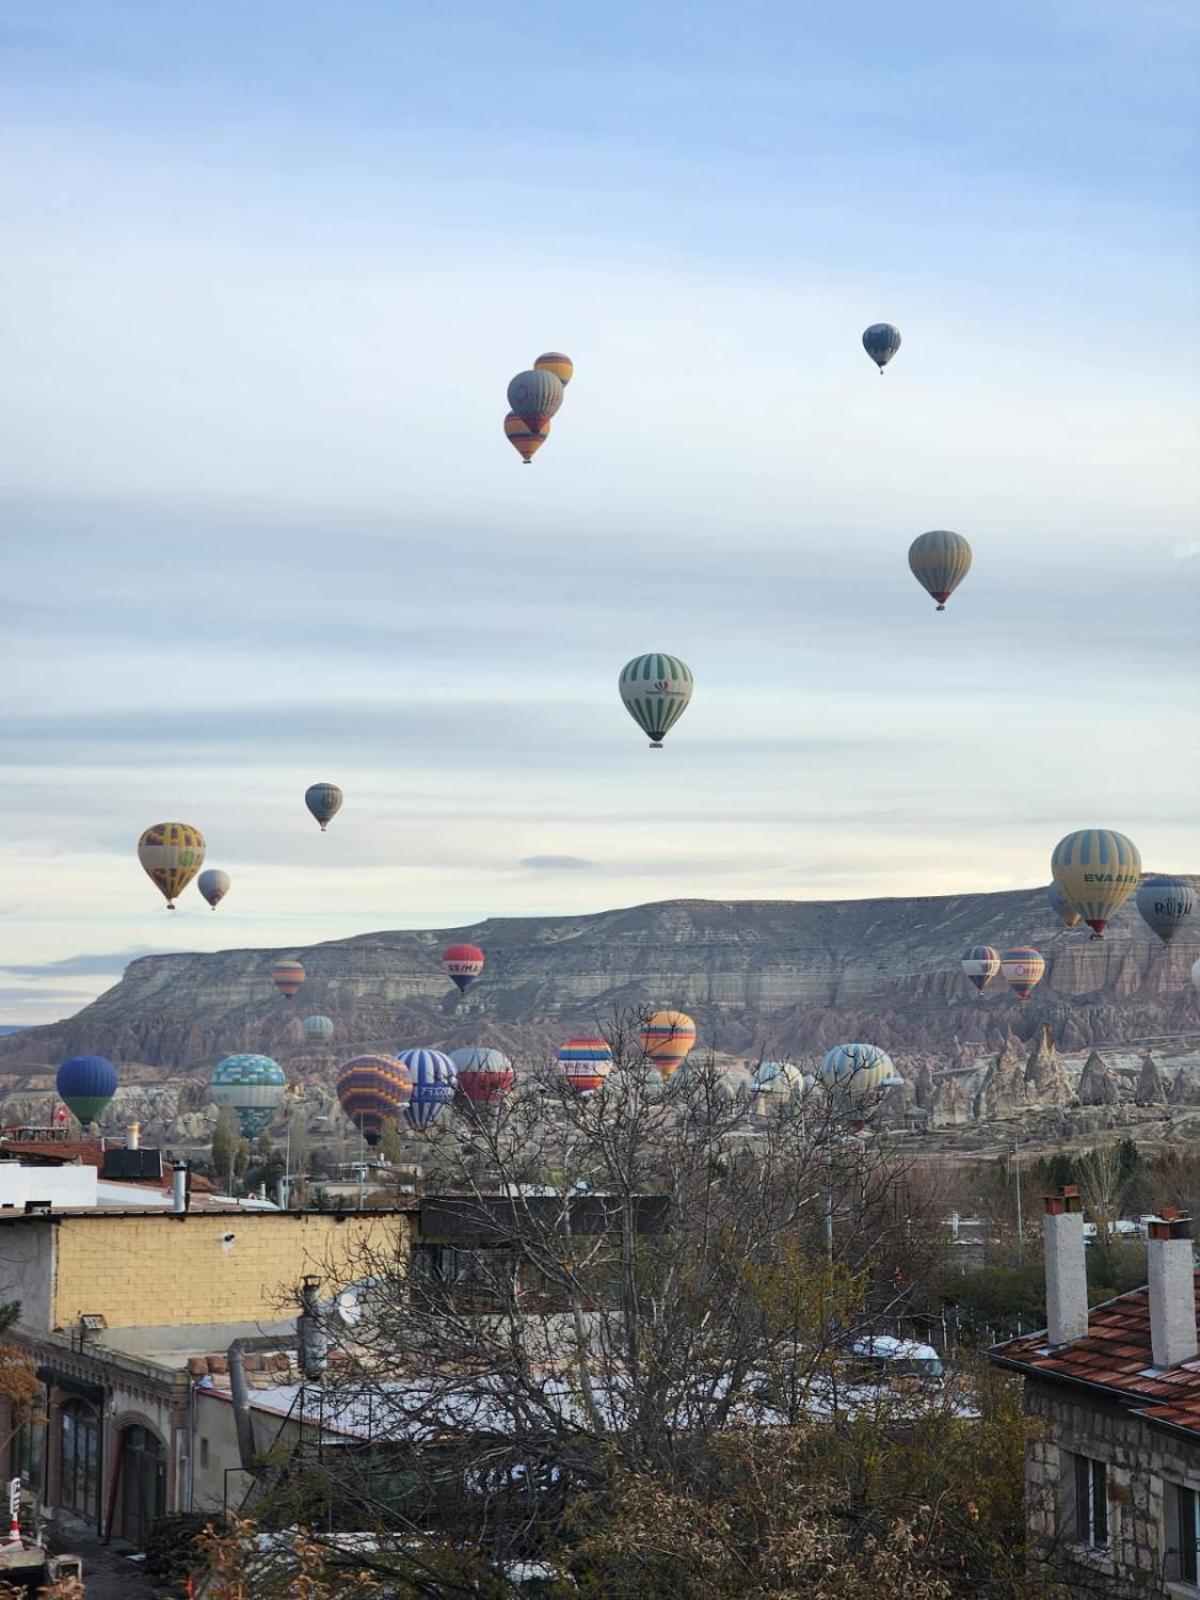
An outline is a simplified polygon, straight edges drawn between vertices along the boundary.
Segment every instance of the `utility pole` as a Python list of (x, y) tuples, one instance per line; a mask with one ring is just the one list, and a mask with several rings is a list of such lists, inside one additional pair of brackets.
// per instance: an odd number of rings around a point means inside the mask
[(1017, 1232), (1017, 1247), (1018, 1265), (1023, 1265), (1024, 1261), (1023, 1240), (1023, 1222), (1019, 1154), (1019, 1141), (1014, 1137), (1013, 1146), (1013, 1165), (1015, 1189)]

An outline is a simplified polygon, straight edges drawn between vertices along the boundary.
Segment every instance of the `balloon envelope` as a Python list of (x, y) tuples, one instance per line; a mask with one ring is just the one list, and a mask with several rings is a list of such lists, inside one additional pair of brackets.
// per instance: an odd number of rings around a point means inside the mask
[(59, 1067), (56, 1077), (56, 1088), (59, 1097), (82, 1124), (97, 1121), (112, 1098), (118, 1085), (118, 1075), (113, 1063), (101, 1055), (83, 1054), (70, 1057)]
[(202, 866), (205, 853), (205, 841), (199, 830), (181, 822), (166, 822), (148, 827), (139, 838), (138, 857), (144, 870), (167, 900), (168, 909), (174, 909), (174, 900), (190, 883)]
[(499, 1100), (511, 1090), (516, 1078), (509, 1058), (497, 1049), (485, 1047), (467, 1047), (452, 1052), (450, 1058), (456, 1070), (458, 1085), (468, 1100), (475, 1104), (489, 1103)]
[(653, 1014), (647, 1021), (639, 1037), (644, 1053), (658, 1069), (664, 1081), (669, 1079), (680, 1067), (694, 1046), (697, 1026), (689, 1016), (677, 1010), (665, 1010)]
[(819, 1070), (820, 1079), (829, 1091), (845, 1095), (852, 1104), (858, 1104), (876, 1097), (888, 1089), (902, 1085), (903, 1081), (886, 1052), (873, 1044), (849, 1043), (833, 1047), (824, 1057)]
[(613, 1062), (611, 1048), (601, 1036), (581, 1036), (567, 1041), (557, 1054), (557, 1064), (571, 1089), (580, 1094), (591, 1093), (600, 1088), (611, 1071)]
[(379, 1144), (385, 1124), (396, 1123), (412, 1092), (412, 1080), (403, 1063), (393, 1056), (380, 1053), (368, 1053), (350, 1059), (343, 1063), (336, 1080), (336, 1094), (343, 1110), (369, 1146)]
[(802, 1093), (808, 1088), (803, 1071), (793, 1063), (785, 1061), (762, 1061), (751, 1076), (751, 1088), (754, 1093), (785, 1096), (798, 1091)]
[(1139, 885), (1136, 894), (1137, 909), (1145, 922), (1165, 944), (1169, 942), (1192, 915), (1196, 900), (1195, 889), (1186, 880), (1167, 876), (1155, 876), (1147, 879)]
[(320, 781), (308, 787), (305, 794), (305, 802), (308, 809), (320, 826), (321, 831), (326, 831), (327, 824), (340, 809), (343, 802), (343, 793), (335, 784)]
[(654, 652), (629, 660), (619, 675), (619, 691), (626, 709), (651, 740), (651, 748), (660, 748), (666, 735), (686, 710), (692, 696), (693, 681), (690, 669), (679, 659), (661, 652)]
[(457, 1075), (454, 1064), (449, 1057), (440, 1051), (419, 1048), (399, 1052), (397, 1058), (408, 1071), (413, 1085), (411, 1098), (404, 1112), (405, 1119), (413, 1129), (420, 1131), (430, 1126), (454, 1098)]
[(968, 573), (972, 558), (969, 542), (962, 536), (949, 530), (932, 530), (917, 537), (910, 546), (908, 560), (913, 575), (938, 603), (937, 610), (944, 610), (946, 601)]
[(900, 332), (895, 326), (888, 323), (872, 324), (863, 332), (862, 341), (865, 350), (881, 371), (897, 352), (902, 342)]
[(236, 1111), (243, 1136), (251, 1140), (268, 1125), (275, 1109), (282, 1101), (286, 1086), (286, 1076), (282, 1068), (273, 1058), (259, 1054), (234, 1054), (224, 1058), (215, 1066), (210, 1083), (210, 1098), (220, 1106), (231, 1106)]
[(208, 869), (200, 873), (197, 884), (200, 893), (214, 910), (230, 889), (230, 875), (219, 869)]
[(532, 458), (548, 437), (551, 425), (547, 419), (539, 431), (532, 430), (517, 414), (509, 412), (504, 421), (504, 432), (509, 441), (521, 456), (525, 464), (530, 464)]
[(574, 373), (573, 363), (568, 356), (560, 352), (546, 352), (539, 356), (532, 366), (535, 371), (551, 371), (559, 380), (565, 389)]
[(961, 959), (961, 966), (964, 973), (977, 990), (982, 991), (1001, 970), (1001, 958), (994, 948), (984, 945), (977, 945), (966, 950)]
[(276, 962), (271, 969), (271, 978), (278, 990), (287, 998), (293, 997), (306, 980), (307, 974), (302, 964), (296, 959), (287, 959)]
[(1191, 972), (1193, 985), (1197, 991), (1200, 991), (1200, 957), (1193, 964)]
[(1001, 972), (1005, 980), (1018, 998), (1023, 1001), (1041, 980), (1045, 971), (1045, 961), (1039, 952), (1029, 947), (1017, 947), (1004, 953), (1001, 959)]
[(330, 1042), (334, 1035), (335, 1029), (333, 1021), (325, 1015), (315, 1014), (304, 1019), (303, 1030), (306, 1042), (317, 1044), (324, 1044)]
[(449, 947), (442, 953), (443, 964), (448, 975), (462, 993), (480, 976), (485, 964), (485, 956), (481, 949), (473, 944), (459, 943)]
[(552, 371), (531, 369), (516, 375), (509, 384), (507, 394), (510, 409), (537, 435), (561, 407), (563, 397), (563, 383)]
[(1051, 862), (1053, 880), (1065, 897), (1099, 937), (1107, 923), (1138, 885), (1141, 873), (1140, 855), (1136, 847), (1126, 836), (1109, 829), (1083, 829), (1065, 836), (1054, 849)]
[(1080, 914), (1067, 899), (1058, 884), (1052, 882), (1047, 888), (1046, 892), (1047, 900), (1051, 908), (1068, 929), (1077, 926), (1081, 920)]

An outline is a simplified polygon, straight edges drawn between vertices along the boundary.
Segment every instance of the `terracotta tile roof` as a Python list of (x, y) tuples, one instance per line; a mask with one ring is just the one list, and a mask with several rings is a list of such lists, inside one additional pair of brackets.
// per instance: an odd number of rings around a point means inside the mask
[[(1200, 1356), (1171, 1368), (1153, 1368), (1148, 1289), (1142, 1288), (1090, 1309), (1088, 1335), (1063, 1346), (1049, 1347), (1044, 1330), (993, 1346), (988, 1355), (1032, 1376), (1098, 1385), (1151, 1421), (1200, 1432)], [(1196, 1278), (1197, 1313), (1200, 1318), (1200, 1274)]]

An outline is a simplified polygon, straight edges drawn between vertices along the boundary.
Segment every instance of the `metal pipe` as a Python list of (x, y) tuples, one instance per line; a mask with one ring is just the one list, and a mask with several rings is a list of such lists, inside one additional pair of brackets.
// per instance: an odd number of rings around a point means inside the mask
[(187, 1162), (177, 1161), (173, 1163), (172, 1178), (173, 1211), (177, 1214), (184, 1214), (188, 1209), (187, 1181), (188, 1167)]

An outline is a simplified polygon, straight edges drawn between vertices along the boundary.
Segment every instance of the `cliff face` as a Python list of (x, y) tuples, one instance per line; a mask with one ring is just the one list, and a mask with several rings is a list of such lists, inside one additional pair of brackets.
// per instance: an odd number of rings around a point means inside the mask
[[(700, 1046), (739, 1056), (813, 1057), (841, 1039), (865, 1038), (900, 1052), (946, 1061), (1002, 1048), (1011, 1033), (1072, 1049), (1200, 1028), (1200, 1013), (1188, 973), (1200, 949), (1183, 935), (1164, 949), (1126, 906), (1102, 943), (1059, 929), (1040, 890), (933, 898), (834, 902), (670, 902), (572, 918), (500, 919), (454, 930), (376, 933), (300, 949), (148, 957), (132, 963), (119, 983), (72, 1019), (0, 1040), (0, 1076), (12, 1079), (83, 1049), (164, 1069), (200, 1068), (228, 1051), (263, 1050), (292, 1062), (304, 1060), (299, 1020), (313, 1011), (330, 1015), (338, 1028), (333, 1050), (309, 1061), (315, 1073), (359, 1049), (434, 1043), (451, 1047), (484, 1039), (527, 1060), (544, 1058), (570, 1033), (631, 1007), (681, 1005), (697, 1019)], [(976, 942), (1035, 945), (1047, 957), (1047, 977), (1023, 1006), (998, 981), (978, 996), (958, 970), (961, 950)], [(442, 973), (439, 952), (455, 938), (479, 943), (488, 957), (483, 977), (461, 998)], [(281, 998), (268, 973), (280, 954), (299, 955), (310, 976), (293, 1001)]]

